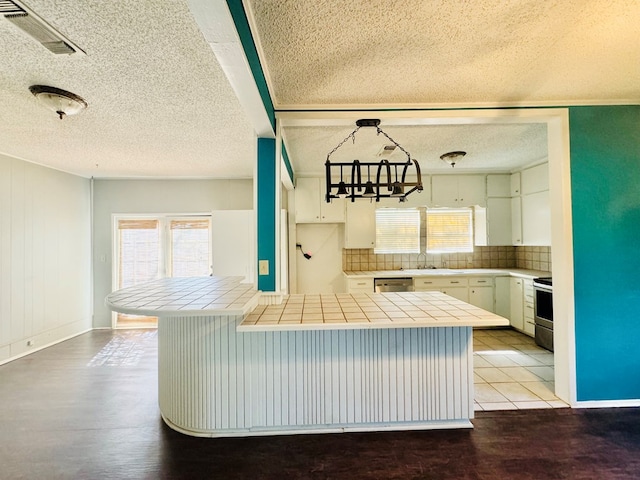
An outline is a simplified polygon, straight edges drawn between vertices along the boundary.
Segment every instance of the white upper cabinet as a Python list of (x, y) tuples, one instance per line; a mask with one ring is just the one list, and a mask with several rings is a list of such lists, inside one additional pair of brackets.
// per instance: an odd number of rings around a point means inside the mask
[(518, 196), (521, 194), (521, 176), (520, 172), (516, 172), (516, 173), (511, 174), (510, 179), (510, 195), (511, 197)]
[(344, 248), (375, 248), (376, 227), (375, 222), (375, 203), (361, 199), (353, 202), (348, 201), (346, 207), (345, 239)]
[(483, 175), (434, 175), (432, 178), (432, 205), (444, 207), (465, 207), (475, 205), (486, 206), (486, 177)]
[(522, 196), (522, 232), (523, 244), (533, 246), (551, 246), (550, 200), (548, 190)]
[(511, 198), (511, 217), (512, 239), (512, 245), (517, 246), (523, 245), (522, 234), (522, 201), (520, 196), (515, 196)]
[(549, 180), (548, 163), (544, 163), (528, 169), (523, 170), (521, 174), (522, 184), (522, 194), (525, 195), (547, 190), (549, 189)]
[(512, 245), (512, 217), (511, 208), (512, 198), (487, 198), (487, 245), (496, 246), (503, 246)]
[(333, 199), (331, 203), (325, 202), (325, 186), (323, 178), (298, 178), (295, 190), (295, 197), (296, 223), (343, 223), (345, 220), (345, 199)]
[(507, 174), (488, 174), (487, 177), (487, 197), (511, 197), (511, 175)]

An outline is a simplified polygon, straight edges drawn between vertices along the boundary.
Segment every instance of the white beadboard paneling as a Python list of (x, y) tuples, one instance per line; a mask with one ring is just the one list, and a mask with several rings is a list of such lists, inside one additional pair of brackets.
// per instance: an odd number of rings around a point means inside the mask
[(243, 317), (212, 316), (208, 317), (161, 317), (159, 323), (159, 400), (163, 417), (173, 428), (193, 435), (222, 436), (315, 431), (338, 431), (377, 428), (431, 428), (445, 423), (451, 426), (466, 426), (473, 415), (473, 365), (470, 327), (413, 328), (405, 329), (295, 331), (238, 333), (235, 328)]
[(32, 348), (40, 348), (44, 341), (48, 344), (86, 330), (90, 327), (91, 313), (90, 238), (90, 185), (89, 180), (0, 155), (0, 346), (8, 346), (11, 357), (23, 354)]

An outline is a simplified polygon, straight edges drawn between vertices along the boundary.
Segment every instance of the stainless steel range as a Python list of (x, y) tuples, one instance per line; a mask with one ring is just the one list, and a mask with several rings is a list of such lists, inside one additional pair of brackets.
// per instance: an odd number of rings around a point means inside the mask
[(536, 344), (551, 351), (554, 351), (553, 338), (553, 298), (552, 277), (542, 277), (534, 279), (533, 283), (534, 293), (534, 309), (535, 331), (535, 338)]

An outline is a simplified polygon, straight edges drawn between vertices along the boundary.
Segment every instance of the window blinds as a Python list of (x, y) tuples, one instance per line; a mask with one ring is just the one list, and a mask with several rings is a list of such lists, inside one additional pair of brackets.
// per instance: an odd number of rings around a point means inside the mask
[(132, 220), (118, 220), (119, 282), (119, 288), (124, 288), (155, 279), (159, 273), (160, 255), (160, 234), (159, 221), (154, 219), (136, 219)]
[(472, 209), (468, 208), (454, 209), (449, 208), (445, 209), (427, 209), (426, 213), (427, 229), (427, 253), (433, 254), (457, 252), (473, 252), (473, 234)]
[(420, 253), (420, 213), (418, 209), (404, 208), (400, 209), (384, 208), (376, 210), (376, 241), (374, 250), (375, 254), (396, 253), (401, 254)]

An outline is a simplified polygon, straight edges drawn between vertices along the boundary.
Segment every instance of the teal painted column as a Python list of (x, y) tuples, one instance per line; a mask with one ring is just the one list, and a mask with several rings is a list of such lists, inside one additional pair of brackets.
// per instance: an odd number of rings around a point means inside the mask
[[(276, 235), (277, 227), (276, 220), (277, 184), (276, 143), (275, 139), (265, 138), (258, 138), (257, 159), (257, 243), (258, 273), (258, 289), (265, 292), (276, 292)], [(263, 261), (268, 261), (268, 274), (261, 274), (260, 266)]]
[(640, 399), (640, 320), (640, 289), (637, 284), (640, 270), (640, 257), (637, 246), (640, 233), (640, 106), (605, 106), (601, 107), (570, 107), (570, 131), (575, 303), (576, 375), (578, 401), (618, 400)]

